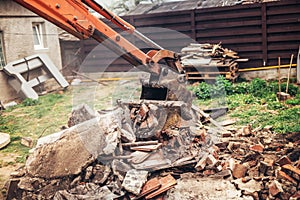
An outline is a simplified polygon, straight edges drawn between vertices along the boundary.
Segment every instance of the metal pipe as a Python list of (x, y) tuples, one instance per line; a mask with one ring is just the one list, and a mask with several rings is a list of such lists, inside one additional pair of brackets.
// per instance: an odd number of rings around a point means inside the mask
[[(244, 69), (240, 69), (237, 71), (242, 72), (252, 71), (263, 70), (273, 69), (277, 69), (280, 67), (278, 66), (269, 66), (265, 67), (251, 68)], [(290, 65), (288, 64), (286, 65), (281, 65), (280, 68), (286, 68), (290, 67)], [(292, 64), (291, 66), (294, 67), (298, 66), (296, 65), (298, 64)]]

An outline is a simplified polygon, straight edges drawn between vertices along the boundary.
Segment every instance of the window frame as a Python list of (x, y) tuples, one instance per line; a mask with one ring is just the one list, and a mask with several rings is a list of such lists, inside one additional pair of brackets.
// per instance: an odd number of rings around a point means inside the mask
[(0, 31), (0, 70), (1, 70), (5, 67), (6, 63), (6, 60), (4, 46), (4, 38), (3, 31)]
[[(46, 49), (46, 45), (44, 35), (44, 22), (33, 22), (32, 25), (33, 36), (34, 38), (33, 37), (34, 48), (35, 50)], [(38, 44), (35, 44), (37, 40)]]

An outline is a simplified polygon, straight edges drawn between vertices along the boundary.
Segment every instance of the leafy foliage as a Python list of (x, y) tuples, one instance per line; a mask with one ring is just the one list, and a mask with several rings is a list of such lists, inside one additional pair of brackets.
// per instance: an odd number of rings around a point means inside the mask
[(197, 87), (193, 88), (193, 91), (197, 98), (200, 99), (207, 99), (211, 97), (211, 92), (212, 88), (211, 85), (204, 83), (206, 82), (201, 82)]
[(39, 102), (39, 101), (34, 99), (28, 98), (27, 98), (23, 100), (22, 105), (25, 106), (33, 106), (38, 104)]
[[(222, 94), (230, 95), (237, 94), (250, 94), (258, 98), (263, 98), (268, 101), (269, 100), (276, 100), (276, 94), (279, 90), (277, 82), (271, 82), (269, 83), (264, 80), (257, 78), (254, 79), (250, 82), (245, 82), (234, 84), (228, 80), (227, 80), (222, 76), (218, 76), (216, 80), (215, 84), (209, 84), (202, 82), (196, 86), (192, 88), (198, 99), (204, 100), (209, 98), (213, 98), (222, 96)], [(299, 92), (299, 88), (291, 83), (288, 89), (288, 93), (293, 96), (295, 96)], [(281, 86), (281, 91), (285, 91), (287, 85), (283, 83)]]
[(258, 78), (254, 78), (256, 79), (253, 79), (250, 83), (248, 87), (248, 93), (250, 93), (254, 95), (255, 96), (264, 96), (265, 92), (266, 94), (267, 83), (266, 81)]
[[(245, 125), (251, 123), (254, 127), (261, 126), (272, 125), (276, 133), (283, 133), (300, 131), (300, 108), (296, 105), (300, 105), (300, 91), (298, 87), (290, 83), (288, 93), (293, 97), (283, 102), (279, 102), (276, 94), (279, 90), (277, 82), (268, 82), (264, 80), (256, 78), (249, 82), (243, 82), (234, 84), (223, 78), (217, 78), (215, 84), (211, 84), (201, 83), (191, 88), (191, 89), (196, 95), (200, 104), (208, 106), (206, 102), (210, 102), (210, 106), (214, 102), (218, 101), (225, 97), (220, 94), (226, 94), (226, 102), (229, 109), (231, 117), (235, 117), (239, 118), (239, 123)], [(286, 83), (280, 84), (281, 91), (285, 91)]]

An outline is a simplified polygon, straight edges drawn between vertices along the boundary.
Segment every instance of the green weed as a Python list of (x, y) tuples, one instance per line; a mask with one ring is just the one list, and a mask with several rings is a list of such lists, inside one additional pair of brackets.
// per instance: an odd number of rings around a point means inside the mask
[[(293, 98), (288, 100), (285, 102), (278, 102), (276, 94), (278, 91), (278, 82), (268, 82), (264, 80), (256, 78), (249, 82), (243, 82), (235, 84), (221, 78), (216, 80), (216, 84), (209, 85), (203, 82), (196, 86), (190, 88), (197, 96), (200, 107), (216, 107), (212, 105), (213, 103), (220, 100), (220, 96), (216, 95), (214, 96), (211, 94), (216, 94), (222, 91), (226, 91), (226, 104), (229, 109), (229, 115), (239, 119), (238, 123), (242, 125), (251, 124), (255, 127), (260, 126), (272, 125), (276, 133), (283, 133), (300, 131), (300, 118), (299, 107), (296, 106), (300, 104), (300, 92), (298, 87), (290, 83), (288, 92)], [(281, 83), (281, 90), (285, 92), (286, 83)]]

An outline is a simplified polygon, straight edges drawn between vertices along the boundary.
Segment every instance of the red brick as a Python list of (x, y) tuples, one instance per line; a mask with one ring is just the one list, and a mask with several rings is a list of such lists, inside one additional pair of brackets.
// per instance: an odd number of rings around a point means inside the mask
[(264, 149), (264, 146), (260, 144), (257, 144), (250, 146), (250, 150), (257, 152), (262, 153)]
[(286, 156), (282, 156), (276, 163), (277, 163), (281, 166), (288, 164), (291, 164), (292, 163), (290, 159)]
[(136, 198), (138, 199), (143, 197), (160, 188), (161, 186), (161, 185), (158, 178), (156, 177), (154, 178), (153, 178), (146, 182), (142, 189), (141, 194)]
[(168, 175), (164, 177), (159, 179), (160, 185), (161, 183), (161, 187), (157, 190), (151, 193), (144, 198), (147, 199), (151, 199), (159, 195), (175, 186), (177, 183), (175, 179), (170, 175)]
[(297, 184), (297, 181), (295, 180), (284, 172), (282, 171), (278, 171), (277, 176), (278, 178), (282, 178), (287, 180), (295, 184)]
[(232, 171), (233, 177), (238, 178), (246, 177), (245, 176), (248, 170), (248, 167), (245, 165), (244, 164), (240, 164), (236, 163), (233, 168), (233, 173)]
[(201, 171), (202, 170), (206, 167), (207, 162), (207, 158), (208, 156), (206, 153), (198, 162), (195, 167), (197, 171)]
[(283, 190), (281, 184), (276, 180), (274, 180), (269, 186), (269, 194), (272, 194), (270, 195), (275, 196), (280, 193), (284, 191)]

